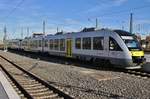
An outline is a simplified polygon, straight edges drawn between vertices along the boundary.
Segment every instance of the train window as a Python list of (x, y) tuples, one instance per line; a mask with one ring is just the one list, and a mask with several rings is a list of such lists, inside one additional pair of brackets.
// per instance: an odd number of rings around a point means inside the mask
[(75, 48), (77, 49), (81, 49), (81, 38), (76, 38), (75, 41)]
[(38, 40), (36, 40), (36, 48), (38, 48)]
[(26, 46), (26, 42), (24, 40), (22, 43), (22, 46)]
[(35, 48), (36, 44), (35, 46), (35, 41), (32, 41), (32, 47)]
[(114, 39), (110, 37), (109, 40), (109, 50), (114, 51), (122, 51), (121, 47), (119, 46), (115, 39)]
[(23, 41), (23, 45), (21, 46), (27, 46), (27, 41)]
[(35, 41), (32, 41), (32, 47), (35, 48)]
[(32, 44), (33, 48), (35, 48), (36, 45), (35, 44), (36, 41), (32, 41), (33, 46)]
[(91, 49), (91, 38), (89, 37), (85, 38), (83, 38), (83, 45), (82, 43), (83, 49)]
[(32, 41), (30, 41), (30, 47), (34, 46), (33, 45)]
[(32, 41), (31, 45), (34, 49), (34, 41)]
[(54, 41), (54, 48), (55, 50), (59, 50), (59, 41), (60, 40), (56, 39)]
[(42, 47), (41, 40), (39, 40), (39, 47)]
[(103, 50), (104, 42), (104, 38), (102, 37), (94, 37), (93, 40), (93, 50)]
[(52, 38), (49, 42), (49, 49), (52, 50), (53, 50), (53, 42)]
[(48, 40), (45, 40), (44, 44), (46, 48), (47, 46), (48, 48)]
[(60, 39), (60, 51), (65, 51), (65, 39)]

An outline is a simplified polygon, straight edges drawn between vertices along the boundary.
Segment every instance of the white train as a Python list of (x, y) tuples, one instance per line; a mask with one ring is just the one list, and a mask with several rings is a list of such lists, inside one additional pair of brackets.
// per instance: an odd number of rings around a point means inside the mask
[[(47, 52), (52, 55), (62, 56), (72, 58), (77, 58), (83, 60), (88, 60), (101, 63), (110, 63), (115, 66), (121, 68), (132, 69), (141, 68), (142, 64), (146, 63), (145, 62), (144, 53), (138, 41), (134, 35), (128, 32), (121, 30), (112, 30), (106, 29), (96, 30), (84, 29), (82, 32), (70, 33), (54, 35), (41, 36), (23, 39), (22, 41), (18, 40), (17, 45), (20, 44), (17, 49), (26, 50), (24, 51), (41, 52)], [(9, 44), (9, 48), (14, 49), (16, 49), (13, 44)], [(8, 43), (12, 43), (11, 39)]]

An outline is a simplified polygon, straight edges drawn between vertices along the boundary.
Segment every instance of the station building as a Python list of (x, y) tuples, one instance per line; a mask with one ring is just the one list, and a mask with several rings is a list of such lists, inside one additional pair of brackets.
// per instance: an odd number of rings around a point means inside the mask
[(150, 34), (149, 36), (145, 36), (137, 35), (136, 33), (137, 38), (140, 42), (142, 46), (143, 49), (147, 51), (150, 51)]
[(145, 41), (146, 45), (146, 49), (150, 51), (150, 36), (147, 36)]

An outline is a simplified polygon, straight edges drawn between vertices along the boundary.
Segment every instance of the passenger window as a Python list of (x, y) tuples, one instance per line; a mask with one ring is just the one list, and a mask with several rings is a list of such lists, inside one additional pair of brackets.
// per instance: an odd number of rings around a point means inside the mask
[(32, 41), (32, 47), (35, 48), (35, 41)]
[(77, 49), (81, 49), (81, 38), (76, 38), (75, 41), (75, 48)]
[(91, 48), (91, 38), (89, 37), (85, 38), (83, 38), (83, 45), (82, 43), (83, 49), (86, 49), (90, 50)]
[(41, 40), (39, 40), (39, 47), (42, 47)]
[(37, 40), (35, 40), (34, 43), (34, 47), (37, 48)]
[(110, 37), (109, 40), (109, 50), (114, 51), (122, 51), (121, 47), (119, 46), (115, 39), (114, 39)]
[(55, 50), (58, 50), (59, 48), (59, 41), (60, 40), (56, 39), (55, 38), (54, 45)]
[(60, 51), (65, 51), (65, 39), (60, 39)]
[(102, 37), (94, 37), (93, 40), (93, 50), (103, 50), (104, 48), (104, 38)]
[(33, 41), (30, 41), (30, 46), (33, 47)]
[(37, 40), (33, 41), (33, 47), (36, 48), (36, 41)]
[(33, 49), (35, 46), (35, 41), (33, 39), (32, 44)]
[(49, 42), (49, 49), (52, 50), (53, 50), (53, 42), (52, 38)]
[(45, 47), (48, 47), (48, 40), (45, 40)]
[(38, 48), (38, 40), (36, 40), (36, 48)]

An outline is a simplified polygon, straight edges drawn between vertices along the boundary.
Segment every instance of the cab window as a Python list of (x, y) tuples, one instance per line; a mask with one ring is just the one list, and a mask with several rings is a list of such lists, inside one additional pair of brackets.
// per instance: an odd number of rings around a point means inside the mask
[(120, 47), (116, 41), (116, 40), (111, 37), (109, 39), (109, 50), (112, 51), (122, 51), (121, 47)]

